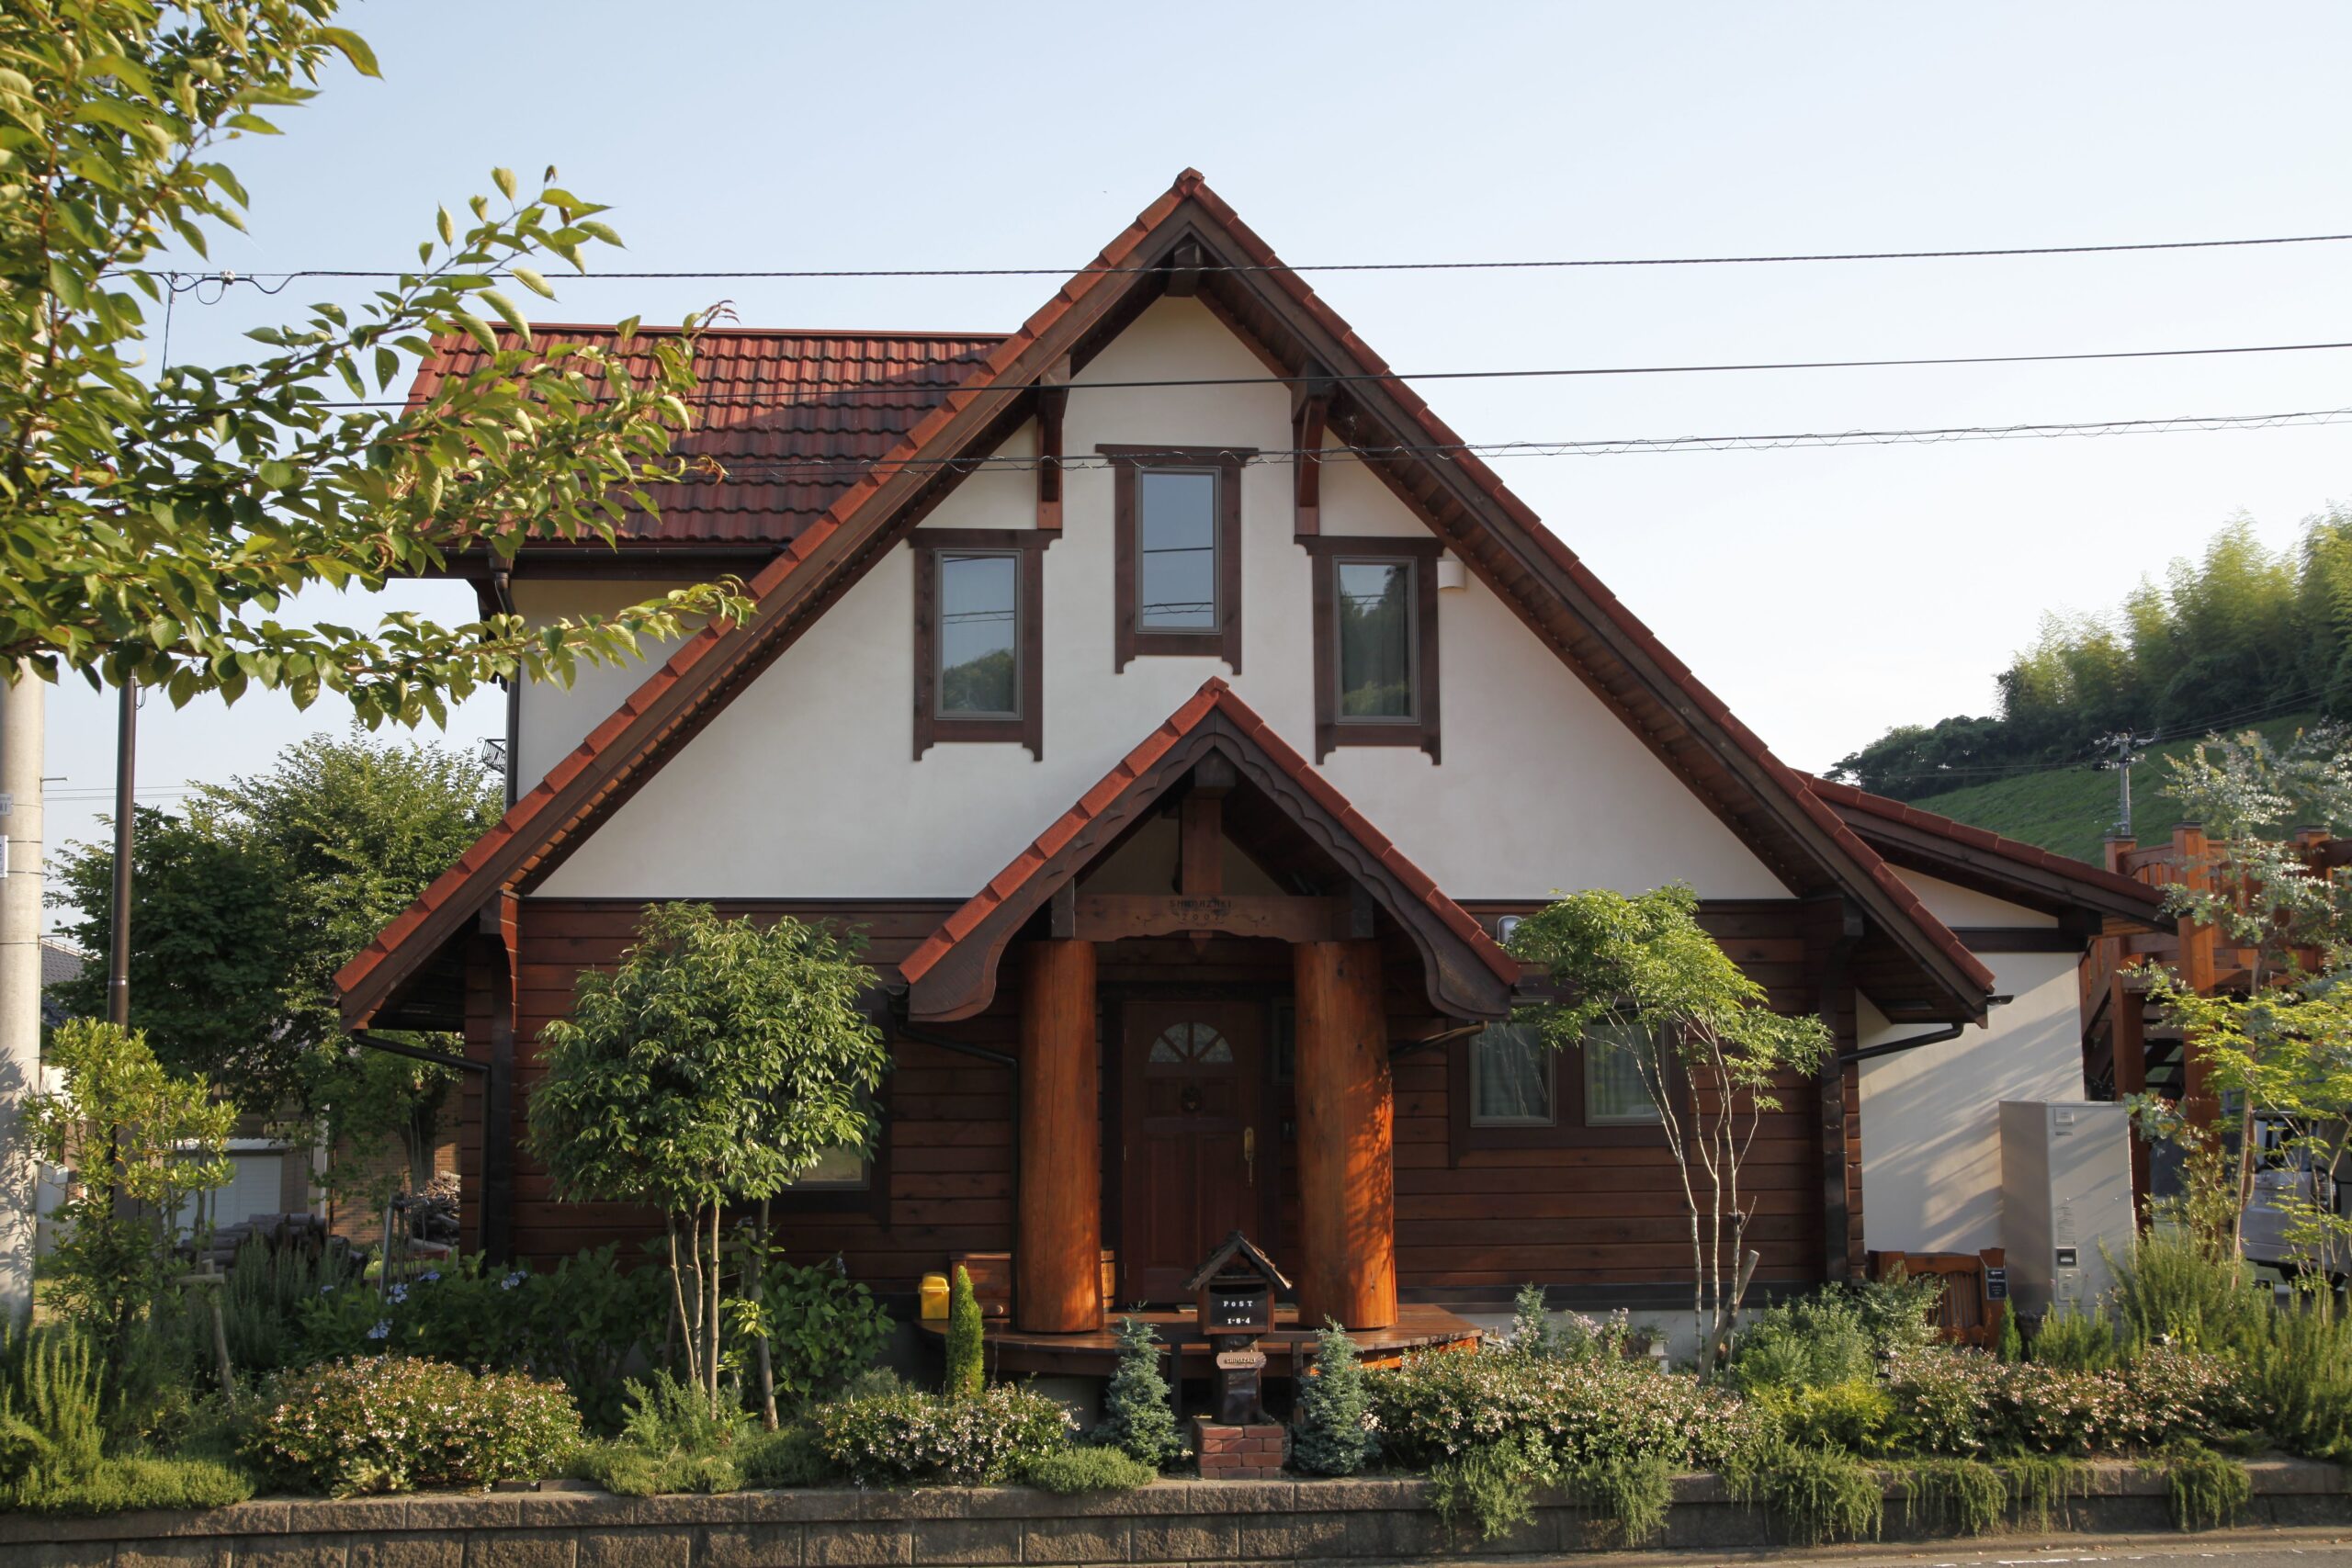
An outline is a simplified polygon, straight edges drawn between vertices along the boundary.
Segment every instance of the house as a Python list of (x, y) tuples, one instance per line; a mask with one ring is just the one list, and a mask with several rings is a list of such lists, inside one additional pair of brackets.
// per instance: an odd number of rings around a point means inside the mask
[[(1971, 1246), (1988, 1234), (1980, 1155), (1993, 1086), (2080, 1094), (2079, 1037), (2057, 1021), (2060, 974), (2103, 919), (2145, 919), (2154, 907), (2098, 872), (1911, 819), (1792, 771), (1771, 753), (1206, 185), (1190, 171), (1012, 333), (711, 331), (701, 341), (699, 427), (684, 446), (728, 473), (686, 484), (611, 549), (546, 541), (512, 564), (458, 559), (484, 602), (540, 623), (729, 570), (750, 581), (757, 612), (629, 668), (512, 694), (512, 809), (337, 977), (350, 1027), (463, 1029), (470, 1062), (460, 1147), (467, 1244), (540, 1258), (654, 1228), (641, 1211), (554, 1201), (521, 1136), (538, 1030), (567, 1009), (579, 970), (616, 960), (648, 900), (855, 923), (887, 987), (895, 1055), (878, 1148), (819, 1170), (779, 1204), (786, 1236), (897, 1291), (963, 1252), (1013, 1255), (1019, 1330), (1077, 1334), (1100, 1322), (1107, 1252), (1115, 1300), (1169, 1302), (1219, 1240), (1241, 1229), (1295, 1280), (1300, 1314), (1377, 1330), (1420, 1308), (1491, 1309), (1532, 1279), (1585, 1302), (1688, 1301), (1688, 1226), (1655, 1115), (1605, 1042), (1554, 1059), (1507, 1021), (1521, 975), (1498, 939), (1557, 889), (1692, 885), (1709, 927), (1784, 1010), (1826, 1017), (1845, 1055), (1765, 1118), (1749, 1167), (1760, 1281), (1781, 1288), (1855, 1274), (1883, 1230), (1902, 1246)], [(469, 342), (438, 344), (417, 390), (481, 362)], [(547, 326), (548, 337), (614, 343), (611, 327)]]

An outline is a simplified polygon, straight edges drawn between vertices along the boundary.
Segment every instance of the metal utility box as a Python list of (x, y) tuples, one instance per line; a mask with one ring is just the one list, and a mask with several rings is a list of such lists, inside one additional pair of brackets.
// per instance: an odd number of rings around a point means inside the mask
[(2096, 1309), (2112, 1284), (2107, 1257), (2123, 1257), (2135, 1235), (2127, 1109), (2119, 1103), (2006, 1101), (2000, 1103), (2004, 1239), (2015, 1309), (2036, 1317), (2062, 1303), (2086, 1312)]

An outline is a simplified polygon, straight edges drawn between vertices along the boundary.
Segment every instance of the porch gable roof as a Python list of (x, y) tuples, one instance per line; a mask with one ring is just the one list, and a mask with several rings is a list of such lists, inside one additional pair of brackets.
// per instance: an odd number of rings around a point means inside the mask
[(1876, 927), (1900, 959), (1899, 999), (1939, 1015), (1983, 1021), (1994, 977), (1860, 838), (1708, 691), (1378, 355), (1190, 169), (1168, 190), (1022, 326), (976, 362), (963, 379), (751, 580), (749, 619), (711, 625), (689, 639), (334, 977), (345, 1026), (358, 1029), (493, 894), (533, 885), (760, 673), (958, 480), (957, 463), (993, 449), (1034, 411), (1036, 390), (1083, 360), (1179, 280), (1272, 365), (1336, 378), (1329, 424), (1640, 740), (1798, 896), (1842, 896)]
[(1220, 678), (1211, 678), (916, 948), (899, 966), (910, 990), (910, 1016), (931, 1022), (969, 1017), (992, 1001), (1002, 951), (1023, 926), (1206, 754), (1220, 753), (1339, 863), (1409, 936), (1422, 955), (1430, 1002), (1448, 1015), (1481, 1019), (1505, 1017), (1521, 968), (1481, 926), (1367, 819)]

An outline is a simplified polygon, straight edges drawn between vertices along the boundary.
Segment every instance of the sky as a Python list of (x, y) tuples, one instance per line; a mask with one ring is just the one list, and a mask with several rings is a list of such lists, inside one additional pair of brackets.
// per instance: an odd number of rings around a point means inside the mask
[[(1202, 0), (1181, 13), (1108, 6), (379, 1), (345, 12), (380, 57), (382, 82), (338, 71), (320, 99), (228, 154), (254, 197), (248, 233), (215, 243), (213, 268), (394, 268), (502, 163), (607, 204), (629, 247), (605, 269), (1080, 266), (1190, 165), (1291, 263), (1706, 255), (2109, 243), (2352, 231), (2352, 118), (2341, 111), (2352, 6), (1219, 4)], [(1895, 724), (1993, 709), (1993, 678), (2051, 612), (2101, 611), (2242, 513), (2274, 547), (2352, 486), (2352, 424), (2245, 432), (1504, 460), (1505, 479), (1788, 762), (1821, 770)], [(1415, 371), (2061, 352), (2352, 340), (2347, 243), (2113, 256), (1465, 273), (1323, 273), (1311, 280), (1394, 367)], [(1992, 425), (2266, 412), (2352, 406), (2352, 351), (2101, 363), (1424, 383), (1437, 412), (1474, 442)], [(723, 299), (754, 326), (1010, 330), (1057, 286), (1047, 278), (564, 282), (539, 320), (669, 321)], [(287, 742), (350, 719), (332, 697), (304, 714), (267, 694), (141, 715), (141, 797), (168, 807), (189, 783), (260, 771)], [(49, 842), (98, 838), (113, 772), (114, 697), (67, 686), (51, 696)], [(174, 360), (224, 363), (250, 351), (239, 334), (366, 285), (303, 280), (274, 299), (247, 286), (191, 295), (173, 315)], [(471, 591), (443, 582), (305, 604), (337, 621), (402, 607), (469, 620)], [(502, 724), (495, 693), (455, 709), (445, 740), (471, 749)]]

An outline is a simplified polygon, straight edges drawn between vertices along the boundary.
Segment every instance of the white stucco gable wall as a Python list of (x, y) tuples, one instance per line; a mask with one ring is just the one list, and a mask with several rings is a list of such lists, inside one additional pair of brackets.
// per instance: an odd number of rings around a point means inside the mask
[[(2005, 1100), (2078, 1100), (2084, 1098), (2076, 955), (2071, 953), (1979, 953), (1996, 977), (1996, 992), (2012, 999), (1991, 1010), (1987, 1028), (1967, 1027), (1959, 1038), (1860, 1063), (1863, 1209), (1866, 1243), (1871, 1249), (1913, 1252), (1969, 1252), (2007, 1244), (2001, 1230), (2001, 1168), (1998, 1105)], [(1942, 921), (1954, 927), (2054, 928), (2054, 917), (1898, 867), (1898, 874)], [(1925, 1032), (1920, 1024), (1891, 1024), (1863, 999), (1856, 1043), (1861, 1047)]]
[[(1044, 759), (1014, 744), (941, 744), (916, 761), (910, 748), (912, 555), (894, 549), (566, 860), (540, 890), (549, 897), (954, 897), (974, 892), (1212, 675), (1222, 675), (1302, 753), (1313, 756), (1311, 562), (1293, 536), (1287, 465), (1246, 466), (1242, 471), (1243, 661), (1238, 675), (1215, 658), (1140, 657), (1114, 673), (1113, 475), (1087, 465), (1066, 474), (1063, 535), (1044, 553)], [(1439, 596), (1443, 765), (1407, 748), (1340, 748), (1320, 764), (1333, 784), (1457, 898), (1525, 898), (1589, 886), (1637, 891), (1681, 878), (1710, 897), (1786, 897), (1787, 888), (1476, 579)], [(1066, 414), (1064, 450), (1083, 465), (1099, 444), (1286, 448), (1290, 392), (1197, 301), (1158, 302), (1080, 375)], [(1324, 467), (1323, 528), (1328, 535), (1427, 536), (1411, 512), (1360, 464), (1334, 460)], [(1019, 469), (968, 479), (924, 522), (933, 528), (1034, 527), (1034, 480)], [(526, 765), (544, 768), (610, 711), (575, 699), (545, 705), (525, 695)], [(1086, 383), (1230, 378), (1256, 385), (1085, 390)], [(1025, 431), (1006, 450), (1034, 451)]]

